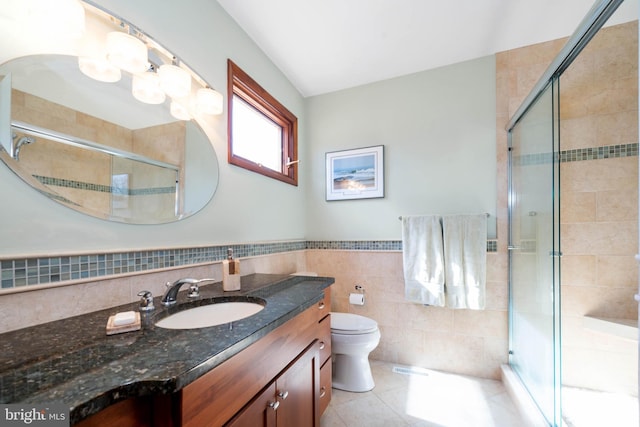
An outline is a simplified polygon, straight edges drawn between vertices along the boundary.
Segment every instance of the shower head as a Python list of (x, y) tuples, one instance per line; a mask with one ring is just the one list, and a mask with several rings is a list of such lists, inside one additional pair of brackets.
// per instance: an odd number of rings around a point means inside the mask
[(19, 161), (19, 153), (22, 146), (26, 144), (30, 144), (34, 142), (35, 142), (35, 138), (30, 137), (26, 136), (22, 136), (15, 142), (14, 149), (14, 157), (16, 161)]

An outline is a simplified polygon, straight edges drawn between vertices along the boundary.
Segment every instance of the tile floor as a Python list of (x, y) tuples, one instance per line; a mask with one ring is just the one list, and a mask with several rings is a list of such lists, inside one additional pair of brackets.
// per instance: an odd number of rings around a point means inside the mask
[(517, 410), (500, 381), (477, 378), (429, 370), (421, 370), (410, 374), (393, 372), (396, 366), (406, 368), (400, 365), (376, 361), (370, 361), (376, 386), (372, 391), (364, 393), (351, 393), (333, 389), (331, 402), (321, 421), (321, 427), (392, 427), (399, 426), (424, 427), (519, 427), (524, 425)]

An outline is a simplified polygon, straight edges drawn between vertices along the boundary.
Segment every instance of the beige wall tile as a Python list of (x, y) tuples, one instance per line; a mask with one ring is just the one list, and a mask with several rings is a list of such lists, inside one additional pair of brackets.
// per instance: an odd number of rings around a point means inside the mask
[[(381, 360), (494, 378), (499, 378), (499, 365), (504, 359), (496, 349), (495, 339), (504, 344), (507, 332), (507, 286), (506, 277), (507, 259), (506, 254), (488, 254), (488, 277), (500, 277), (502, 281), (488, 282), (487, 293), (492, 296), (490, 304), (496, 310), (486, 310), (475, 313), (461, 314), (472, 310), (454, 310), (437, 307), (427, 307), (404, 300), (404, 282), (402, 270), (402, 254), (397, 252), (338, 251), (322, 250), (308, 250), (306, 269), (337, 278), (332, 290), (332, 310), (364, 315), (378, 321), (381, 332), (380, 345), (371, 354), (371, 358)], [(348, 296), (356, 283), (365, 287), (365, 306), (356, 306), (348, 304)], [(471, 353), (460, 356), (453, 362), (448, 355), (457, 348), (468, 353), (470, 344), (473, 352), (478, 350), (480, 357)], [(488, 357), (484, 357), (484, 337), (493, 340)], [(456, 316), (463, 316), (460, 320), (454, 321)], [(441, 348), (446, 348), (444, 357)]]
[(597, 283), (596, 265), (597, 267), (597, 257), (593, 255), (576, 255), (564, 254), (561, 260), (561, 280), (563, 286), (595, 286)]
[[(637, 318), (637, 305), (633, 299), (633, 291), (637, 282), (638, 268), (633, 256), (637, 251), (638, 157), (630, 157), (565, 163), (561, 164), (561, 244), (564, 255), (561, 259), (562, 289), (563, 342), (571, 346), (579, 345), (580, 352), (569, 352), (563, 363), (563, 368), (568, 374), (563, 382), (585, 387), (603, 388), (615, 384), (634, 384), (637, 367), (637, 351), (623, 350), (608, 338), (583, 331), (582, 316), (586, 313), (633, 318)], [(603, 29), (561, 77), (561, 149), (567, 150), (638, 142), (638, 21)], [(524, 71), (525, 66), (537, 71), (535, 64), (550, 61), (557, 52), (556, 47), (545, 43), (512, 51), (497, 57), (498, 76), (508, 75), (508, 85), (497, 85), (498, 109), (497, 117), (503, 117), (505, 107), (510, 114), (520, 105), (522, 95), (533, 71)], [(613, 380), (608, 384), (607, 379), (610, 363), (604, 363), (608, 353), (625, 368), (612, 370)], [(602, 363), (593, 365), (588, 351), (597, 351)], [(598, 375), (584, 375), (595, 369), (599, 370)], [(499, 198), (499, 205), (506, 206), (506, 200)], [(528, 301), (535, 301), (536, 295), (528, 295)]]
[(634, 299), (635, 290), (630, 288), (594, 287), (579, 287), (562, 285), (562, 311), (563, 315), (580, 317), (586, 315), (609, 318), (637, 319), (637, 304)]
[(638, 264), (633, 255), (613, 256), (606, 256), (602, 255), (597, 257), (597, 282), (598, 286), (607, 287), (628, 288), (636, 290), (638, 285)]
[(593, 222), (596, 218), (596, 192), (572, 192), (562, 191), (561, 196), (561, 222), (564, 223), (587, 222)]
[(638, 215), (638, 191), (619, 191), (611, 190), (598, 192), (596, 198), (596, 209), (597, 211), (596, 220), (601, 222), (622, 221), (637, 221)]
[(493, 338), (508, 338), (508, 314), (504, 311), (480, 310), (454, 310), (454, 329), (457, 334)]
[(563, 163), (561, 167), (561, 188), (563, 193), (570, 192), (617, 191), (633, 191), (637, 189), (638, 181), (638, 157), (628, 157), (626, 158), (616, 158), (597, 160)]
[(561, 244), (563, 254), (570, 255), (588, 255), (592, 254), (603, 255), (627, 255), (636, 252), (638, 247), (637, 232), (637, 222), (626, 221), (628, 222), (584, 223), (563, 224), (561, 228)]

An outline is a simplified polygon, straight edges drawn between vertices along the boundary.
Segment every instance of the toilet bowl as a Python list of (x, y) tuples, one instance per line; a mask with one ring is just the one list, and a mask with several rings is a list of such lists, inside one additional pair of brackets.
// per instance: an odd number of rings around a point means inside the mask
[(381, 335), (377, 323), (372, 319), (359, 315), (348, 313), (331, 312), (331, 339), (333, 364), (332, 369), (332, 388), (353, 392), (364, 392), (372, 390), (375, 386), (368, 358), (370, 352), (376, 348), (379, 343)]

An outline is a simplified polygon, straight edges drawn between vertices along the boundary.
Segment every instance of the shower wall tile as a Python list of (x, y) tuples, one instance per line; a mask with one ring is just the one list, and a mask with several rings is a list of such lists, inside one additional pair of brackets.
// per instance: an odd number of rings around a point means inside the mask
[(563, 192), (561, 199), (561, 218), (563, 222), (593, 222), (596, 218), (596, 192)]
[(633, 297), (634, 293), (632, 289), (616, 287), (596, 287), (574, 286), (564, 285), (562, 291), (562, 313), (564, 316), (564, 320), (569, 316), (573, 316), (581, 319), (586, 315), (605, 318), (613, 318), (630, 319), (637, 318), (637, 304)]
[(561, 264), (562, 286), (595, 286), (597, 282), (597, 277), (596, 273), (597, 269), (597, 257), (594, 255), (575, 255), (563, 254)]
[(632, 191), (612, 190), (614, 191), (601, 191), (597, 193), (596, 202), (596, 207), (597, 211), (596, 220), (601, 222), (618, 221), (637, 221), (638, 217), (638, 191)]
[(637, 238), (638, 230), (638, 222), (628, 221), (626, 222), (614, 222), (598, 223), (594, 222), (586, 223), (563, 223), (561, 226), (561, 242), (563, 254), (570, 255), (587, 255), (591, 254), (602, 255), (626, 255), (637, 252), (638, 242)]
[(561, 174), (561, 186), (563, 193), (572, 192), (622, 190), (633, 192), (637, 188), (638, 170), (638, 164), (637, 157), (625, 157), (623, 158), (611, 158), (598, 161), (570, 162), (562, 165)]
[[(638, 25), (637, 21), (602, 29), (561, 78), (560, 121), (561, 177), (561, 281), (563, 360), (563, 382), (568, 385), (637, 394), (637, 343), (585, 330), (582, 323), (584, 314), (637, 319), (637, 304), (633, 298), (637, 286), (638, 270), (634, 255), (637, 251), (638, 181)], [(501, 53), (496, 56), (497, 76), (497, 152), (506, 139), (505, 124), (532, 87), (533, 75), (542, 73), (538, 63), (548, 64), (560, 49), (564, 39), (559, 44), (545, 43)], [(499, 199), (499, 206), (507, 207), (507, 201)], [(526, 272), (523, 280), (533, 272)]]
[(599, 286), (610, 287), (627, 288), (633, 293), (637, 292), (638, 280), (638, 273), (637, 262), (634, 256), (630, 255), (616, 256), (608, 256), (602, 255), (597, 257), (597, 282)]

